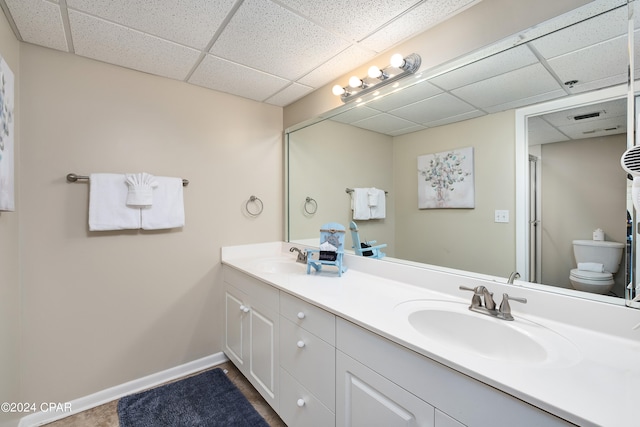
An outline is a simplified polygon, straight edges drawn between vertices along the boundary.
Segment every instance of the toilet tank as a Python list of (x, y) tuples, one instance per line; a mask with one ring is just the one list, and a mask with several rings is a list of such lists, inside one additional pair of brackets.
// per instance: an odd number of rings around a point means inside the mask
[(622, 255), (625, 244), (620, 242), (608, 241), (580, 240), (573, 240), (574, 255), (577, 263), (587, 262), (602, 263), (606, 272), (616, 273), (618, 271), (622, 257)]

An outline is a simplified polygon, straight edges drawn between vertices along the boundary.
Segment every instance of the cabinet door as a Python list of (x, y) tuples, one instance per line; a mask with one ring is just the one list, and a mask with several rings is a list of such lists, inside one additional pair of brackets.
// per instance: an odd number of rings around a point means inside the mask
[(336, 426), (340, 427), (434, 427), (434, 408), (412, 394), (341, 352), (337, 350)]
[(224, 326), (225, 330), (224, 339), (225, 353), (242, 372), (248, 349), (248, 330), (247, 313), (249, 309), (246, 304), (246, 296), (232, 287), (227, 285), (225, 288)]
[(251, 305), (248, 313), (250, 330), (249, 361), (250, 367), (249, 372), (250, 380), (272, 407), (277, 408), (276, 401), (278, 382), (278, 340), (277, 338), (279, 317), (277, 313), (269, 309), (262, 308), (257, 305)]

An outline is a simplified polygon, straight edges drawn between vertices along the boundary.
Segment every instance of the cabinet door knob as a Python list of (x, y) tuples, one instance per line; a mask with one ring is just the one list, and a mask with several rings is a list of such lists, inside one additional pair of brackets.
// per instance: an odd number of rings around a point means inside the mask
[(306, 317), (304, 312), (300, 311), (302, 312), (298, 312), (297, 317), (300, 319), (304, 319)]
[(306, 404), (305, 403), (304, 399), (301, 398), (297, 400), (297, 403), (296, 401), (298, 407), (302, 407)]
[(297, 343), (297, 347), (299, 348), (303, 348), (305, 345), (304, 341), (300, 340)]
[(240, 308), (241, 311), (245, 313), (248, 313), (249, 312), (249, 308), (243, 305), (241, 305)]

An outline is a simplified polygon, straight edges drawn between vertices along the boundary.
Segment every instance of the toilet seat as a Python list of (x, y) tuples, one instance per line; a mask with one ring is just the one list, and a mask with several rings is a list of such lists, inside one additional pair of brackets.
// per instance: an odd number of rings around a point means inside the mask
[(574, 289), (593, 293), (604, 294), (608, 293), (615, 283), (612, 273), (606, 273), (578, 270), (577, 268), (571, 270), (569, 279), (571, 284)]

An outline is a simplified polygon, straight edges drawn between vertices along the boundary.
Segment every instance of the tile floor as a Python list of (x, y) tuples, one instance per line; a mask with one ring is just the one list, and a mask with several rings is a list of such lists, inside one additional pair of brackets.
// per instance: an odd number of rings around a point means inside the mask
[[(45, 425), (49, 427), (119, 427), (119, 423), (117, 413), (117, 400)], [(215, 367), (217, 367), (228, 370), (228, 375), (231, 380), (240, 390), (267, 422), (272, 427), (287, 427), (284, 423), (247, 380), (230, 361)]]

